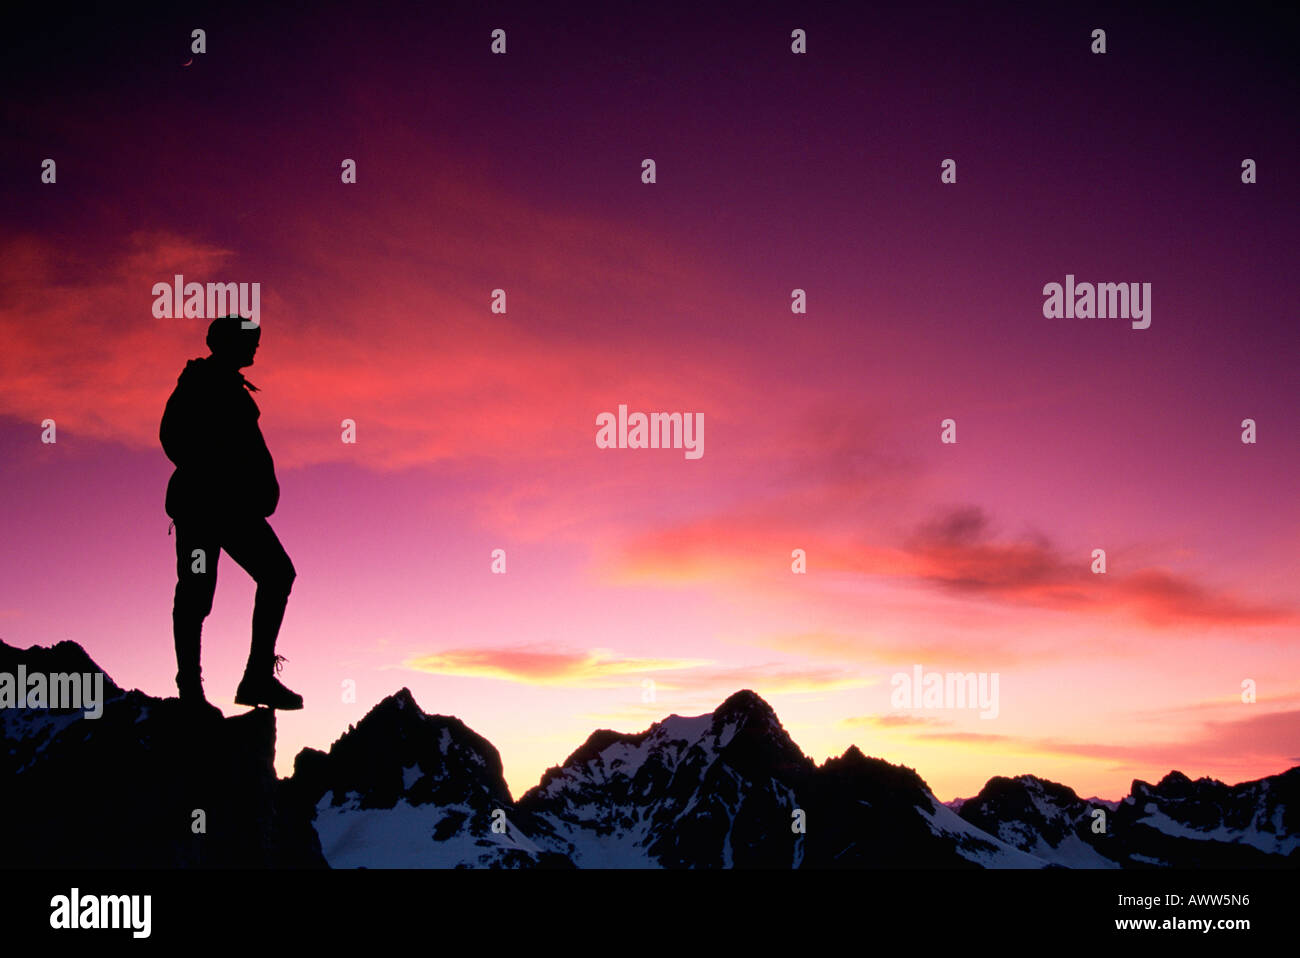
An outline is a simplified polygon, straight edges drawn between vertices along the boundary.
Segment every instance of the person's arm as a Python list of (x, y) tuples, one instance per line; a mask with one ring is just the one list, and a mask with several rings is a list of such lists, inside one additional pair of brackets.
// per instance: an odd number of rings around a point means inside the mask
[(178, 385), (167, 401), (160, 425), (159, 436), (164, 452), (170, 461), (178, 467), (185, 465), (192, 461), (193, 432), (187, 414), (186, 388)]
[(204, 393), (194, 381), (179, 384), (167, 402), (161, 422), (159, 436), (165, 454), (178, 467), (209, 471), (221, 454), (221, 447), (226, 443), (216, 427), (211, 397)]

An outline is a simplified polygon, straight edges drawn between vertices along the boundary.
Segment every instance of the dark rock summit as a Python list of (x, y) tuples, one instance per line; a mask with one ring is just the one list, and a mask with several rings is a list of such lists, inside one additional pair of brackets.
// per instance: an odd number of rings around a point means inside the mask
[[(1120, 803), (1080, 798), (1072, 789), (1029, 775), (993, 778), (971, 799), (941, 804), (915, 770), (864, 755), (855, 745), (818, 766), (792, 741), (770, 705), (750, 689), (733, 693), (710, 714), (670, 715), (636, 734), (599, 729), (515, 802), (509, 793), (496, 747), (454, 717), (425, 714), (407, 688), (379, 702), (327, 750), (302, 749), (289, 779), (275, 778), (275, 714), (263, 709), (224, 719), (198, 719), (177, 701), (125, 690), (104, 678), (102, 717), (90, 720), (80, 709), (0, 708), (0, 819), (6, 826), (0, 868), (720, 868), (811, 869), (1138, 868), (1294, 868), (1300, 865), (1300, 769), (1234, 786), (1172, 772), (1154, 786), (1139, 780)], [(75, 642), (19, 651), (0, 642), (0, 673), (94, 673), (98, 667)]]
[[(273, 765), (276, 732), (273, 712), (260, 710), (222, 720), (196, 721), (177, 699), (157, 699), (136, 690), (125, 692), (105, 676), (103, 714), (93, 720), (80, 711), (33, 708), (0, 709), (0, 772), (6, 784), (0, 795), (0, 819), (6, 823), (6, 841), (0, 844), (0, 868), (208, 868), (325, 867), (315, 835), (300, 813), (284, 805)], [(15, 673), (20, 664), (30, 673), (98, 672), (99, 668), (76, 643), (63, 642), (51, 648), (19, 650), (0, 642), (0, 672)]]

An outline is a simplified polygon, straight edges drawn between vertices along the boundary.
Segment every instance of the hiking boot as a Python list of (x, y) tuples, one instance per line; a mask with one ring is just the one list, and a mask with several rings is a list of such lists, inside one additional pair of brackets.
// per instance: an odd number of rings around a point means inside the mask
[[(280, 710), (298, 710), (303, 708), (303, 700), (302, 696), (288, 689), (272, 675), (254, 676), (246, 671), (236, 691), (235, 702), (240, 705), (255, 707), (261, 705)], [(276, 672), (280, 671), (285, 658), (278, 655), (274, 657), (274, 667)]]
[(218, 707), (207, 701), (200, 681), (192, 679), (182, 679), (178, 677), (178, 683), (179, 698), (185, 709), (200, 719), (224, 719), (224, 715)]

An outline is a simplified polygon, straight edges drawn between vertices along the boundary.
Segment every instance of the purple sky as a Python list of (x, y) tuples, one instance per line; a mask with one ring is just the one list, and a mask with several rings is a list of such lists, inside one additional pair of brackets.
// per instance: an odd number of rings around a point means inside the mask
[[(846, 14), (801, 4), (747, 4), (730, 13), (601, 7), (558, 14), (463, 4), (415, 23), (376, 7), (304, 16), (218, 13), (35, 23), (7, 61), (0, 270), (1, 639), (22, 646), (76, 639), (124, 686), (171, 694), (170, 600), (175, 566), (161, 501), (170, 469), (157, 444), (158, 417), (185, 359), (201, 355), (206, 319), (154, 319), (151, 286), (182, 272), (188, 280), (261, 283), (263, 347), (249, 370), (284, 493), (273, 523), (299, 571), (279, 647), (308, 709), (280, 717), (279, 768), (304, 745), (325, 747), (381, 697), (409, 685), (425, 710), (457, 715), (500, 748), (516, 795), (599, 726), (634, 731), (669, 713), (700, 714), (744, 686), (771, 700), (796, 741), (819, 761), (849, 746), (916, 767), (942, 798), (974, 793), (990, 775), (1032, 772), (1107, 796), (1172, 769), (1239, 782), (1300, 763), (1296, 318), (1296, 76), (1288, 64), (1294, 14), (1154, 15), (1096, 6), (952, 13), (939, 7)], [(252, 585), (226, 556), (204, 642), (208, 695), (228, 712), (246, 651)], [(999, 716), (892, 708), (890, 677), (914, 667), (1000, 674)], [(618, 408), (703, 413), (706, 452), (596, 449), (594, 417)], [(1042, 287), (1075, 280), (1152, 284), (1150, 329), (1119, 319), (1045, 319)], [(206, 29), (207, 50), (187, 66), (192, 28)], [(507, 30), (507, 55), (488, 53), (494, 27)], [(339, 442), (342, 419), (358, 422), (358, 443)], [(807, 30), (808, 54), (790, 52), (793, 28)], [(1093, 549), (1107, 550), (1107, 575), (1089, 571)], [(39, 442), (45, 418), (57, 420), (58, 444)], [(792, 289), (807, 290), (808, 313), (791, 313)], [(1089, 52), (1095, 27), (1107, 30), (1107, 54)], [(357, 160), (357, 184), (340, 183), (343, 159)], [(1241, 183), (1242, 159), (1258, 162), (1258, 183)], [(1240, 442), (1242, 419), (1257, 421), (1258, 443)], [(490, 573), (495, 548), (507, 550), (508, 574)], [(957, 160), (957, 183), (939, 182), (944, 158)], [(938, 441), (945, 418), (957, 421), (957, 444)], [(44, 158), (57, 160), (57, 183), (39, 181)], [(506, 314), (489, 310), (494, 288), (508, 291)], [(791, 573), (794, 548), (808, 553), (807, 575)], [(641, 183), (643, 158), (657, 161), (657, 183)]]

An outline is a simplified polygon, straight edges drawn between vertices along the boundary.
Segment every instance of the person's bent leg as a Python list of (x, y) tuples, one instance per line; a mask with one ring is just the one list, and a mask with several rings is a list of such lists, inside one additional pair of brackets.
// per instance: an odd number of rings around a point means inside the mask
[(252, 622), (252, 640), (248, 662), (236, 696), (237, 703), (251, 705), (263, 704), (282, 709), (302, 708), (302, 698), (284, 687), (274, 676), (280, 657), (275, 654), (275, 648), (296, 571), (269, 523), (263, 518), (235, 524), (223, 536), (223, 545), (228, 554), (250, 574), (257, 585)]

